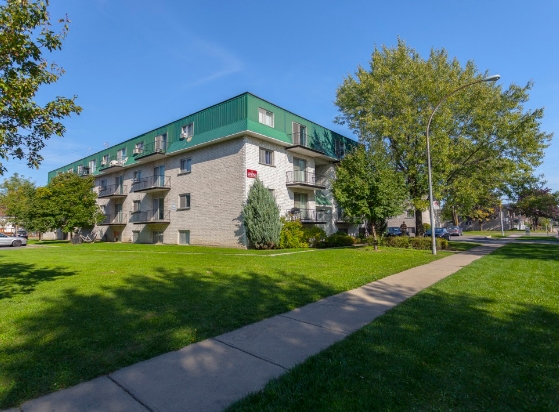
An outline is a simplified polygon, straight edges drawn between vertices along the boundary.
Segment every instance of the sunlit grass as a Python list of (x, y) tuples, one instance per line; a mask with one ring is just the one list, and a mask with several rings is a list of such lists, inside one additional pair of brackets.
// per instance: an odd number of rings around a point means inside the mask
[(559, 411), (559, 246), (536, 244), (512, 244), (501, 248), (408, 300), (346, 339), (310, 359), (282, 377), (269, 383), (263, 392), (248, 397), (233, 406), (228, 411), (306, 411), (310, 410), (353, 411), (514, 411), (522, 410)]
[(189, 246), (113, 244), (103, 243), (72, 245), (65, 242), (39, 242), (24, 248), (1, 248), (0, 254), (0, 408), (10, 407), (32, 398), (105, 374), (134, 363), (287, 311), (306, 304), (447, 255), (445, 251), (434, 257), (427, 251), (388, 249), (375, 252), (370, 248), (355, 248), (312, 250), (254, 251)]

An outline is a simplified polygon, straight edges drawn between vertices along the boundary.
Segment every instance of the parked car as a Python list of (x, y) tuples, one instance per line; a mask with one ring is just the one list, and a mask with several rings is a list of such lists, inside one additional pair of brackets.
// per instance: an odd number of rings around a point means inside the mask
[(27, 231), (23, 230), (22, 231), (21, 229), (17, 231), (17, 237), (21, 237), (27, 239), (28, 239), (28, 235)]
[(11, 236), (1, 233), (0, 234), (0, 246), (10, 246), (14, 247), (25, 246), (27, 245), (27, 239), (25, 238), (15, 236)]
[[(443, 238), (447, 240), (450, 240), (450, 234), (447, 230), (446, 228), (435, 228), (435, 237), (438, 238)], [(425, 232), (424, 236), (427, 237), (431, 237), (431, 229), (429, 229)]]
[(446, 228), (450, 236), (462, 236), (463, 234), (463, 232), (461, 228), (457, 226), (450, 226)]
[(402, 232), (401, 228), (399, 227), (388, 227), (386, 232), (385, 235), (386, 236), (409, 236), (409, 232)]

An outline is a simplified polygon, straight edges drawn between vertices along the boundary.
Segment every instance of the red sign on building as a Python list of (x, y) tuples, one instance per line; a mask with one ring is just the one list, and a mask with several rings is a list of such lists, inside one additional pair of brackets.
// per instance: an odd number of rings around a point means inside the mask
[(247, 169), (247, 178), (256, 178), (257, 176), (257, 171), (255, 170)]

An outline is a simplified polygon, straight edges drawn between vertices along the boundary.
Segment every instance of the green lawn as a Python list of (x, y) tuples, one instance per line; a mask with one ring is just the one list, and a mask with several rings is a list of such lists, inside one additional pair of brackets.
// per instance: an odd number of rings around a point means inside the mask
[(510, 244), (479, 260), (405, 302), (349, 337), (310, 359), (282, 377), (269, 383), (263, 392), (248, 397), (231, 407), (228, 411), (451, 411), (559, 411), (559, 271), (559, 246), (539, 244)]
[(0, 248), (0, 409), (14, 406), (34, 397), (76, 384), (134, 363), (237, 328), (424, 263), (449, 254), (443, 251), (434, 257), (427, 251), (388, 249), (375, 252), (368, 248), (357, 248), (287, 251), (252, 251), (216, 248), (95, 243), (75, 246), (62, 242), (43, 242), (23, 248)]

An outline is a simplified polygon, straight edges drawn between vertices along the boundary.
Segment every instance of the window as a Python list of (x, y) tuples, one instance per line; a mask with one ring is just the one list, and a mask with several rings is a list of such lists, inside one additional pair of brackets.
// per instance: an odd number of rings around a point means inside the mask
[(107, 179), (101, 179), (100, 184), (100, 189), (103, 191), (107, 189)]
[(190, 207), (190, 194), (180, 194), (179, 197), (179, 209), (189, 209)]
[(83, 167), (83, 165), (78, 165), (78, 174), (82, 175), (84, 170)]
[(293, 122), (292, 125), (292, 138), (293, 144), (298, 145), (307, 146), (307, 128), (299, 123)]
[(190, 141), (193, 135), (194, 131), (194, 123), (190, 123), (181, 127), (181, 133), (180, 138), (183, 139), (187, 139), (187, 141)]
[(153, 231), (153, 243), (157, 244), (159, 243), (163, 243), (163, 232), (161, 231)]
[(259, 162), (262, 164), (270, 165), (274, 165), (274, 152), (271, 150), (260, 148)]
[(293, 160), (293, 174), (294, 182), (301, 182), (306, 183), (307, 181), (306, 166), (306, 160), (294, 157)]
[(190, 173), (191, 171), (191, 158), (187, 158), (185, 159), (181, 159), (180, 162), (180, 173)]
[(335, 153), (338, 158), (340, 158), (344, 157), (345, 153), (345, 146), (343, 141), (338, 139), (336, 139), (335, 142)]
[(141, 170), (137, 170), (133, 172), (133, 182), (137, 182), (141, 181)]
[(133, 231), (132, 234), (132, 241), (133, 243), (137, 243), (139, 240), (139, 236), (140, 232), (138, 231)]
[(144, 143), (143, 141), (135, 144), (134, 153), (135, 154), (142, 154), (144, 149)]
[(123, 161), (126, 157), (126, 148), (122, 148), (118, 150), (117, 155), (117, 160)]
[(271, 194), (274, 199), (275, 199), (275, 190), (273, 189), (268, 189), (269, 193)]
[(157, 153), (165, 152), (166, 150), (167, 135), (166, 134), (162, 134), (155, 137), (155, 150), (153, 150)]
[(179, 230), (179, 244), (184, 245), (190, 245), (190, 231), (188, 230)]
[(109, 160), (110, 156), (107, 154), (105, 155), (103, 155), (101, 164), (103, 165), (107, 165), (109, 164)]
[(89, 161), (89, 170), (92, 175), (96, 170), (96, 159), (94, 159)]
[(415, 211), (413, 209), (409, 209), (408, 211), (407, 209), (406, 216), (408, 218), (414, 218), (415, 216)]
[(271, 127), (274, 127), (274, 117), (273, 112), (271, 112), (265, 109), (261, 108), (259, 108), (259, 122), (263, 124), (267, 125)]
[(133, 203), (133, 209), (132, 213), (136, 213), (140, 212), (141, 202), (140, 200), (134, 200)]

